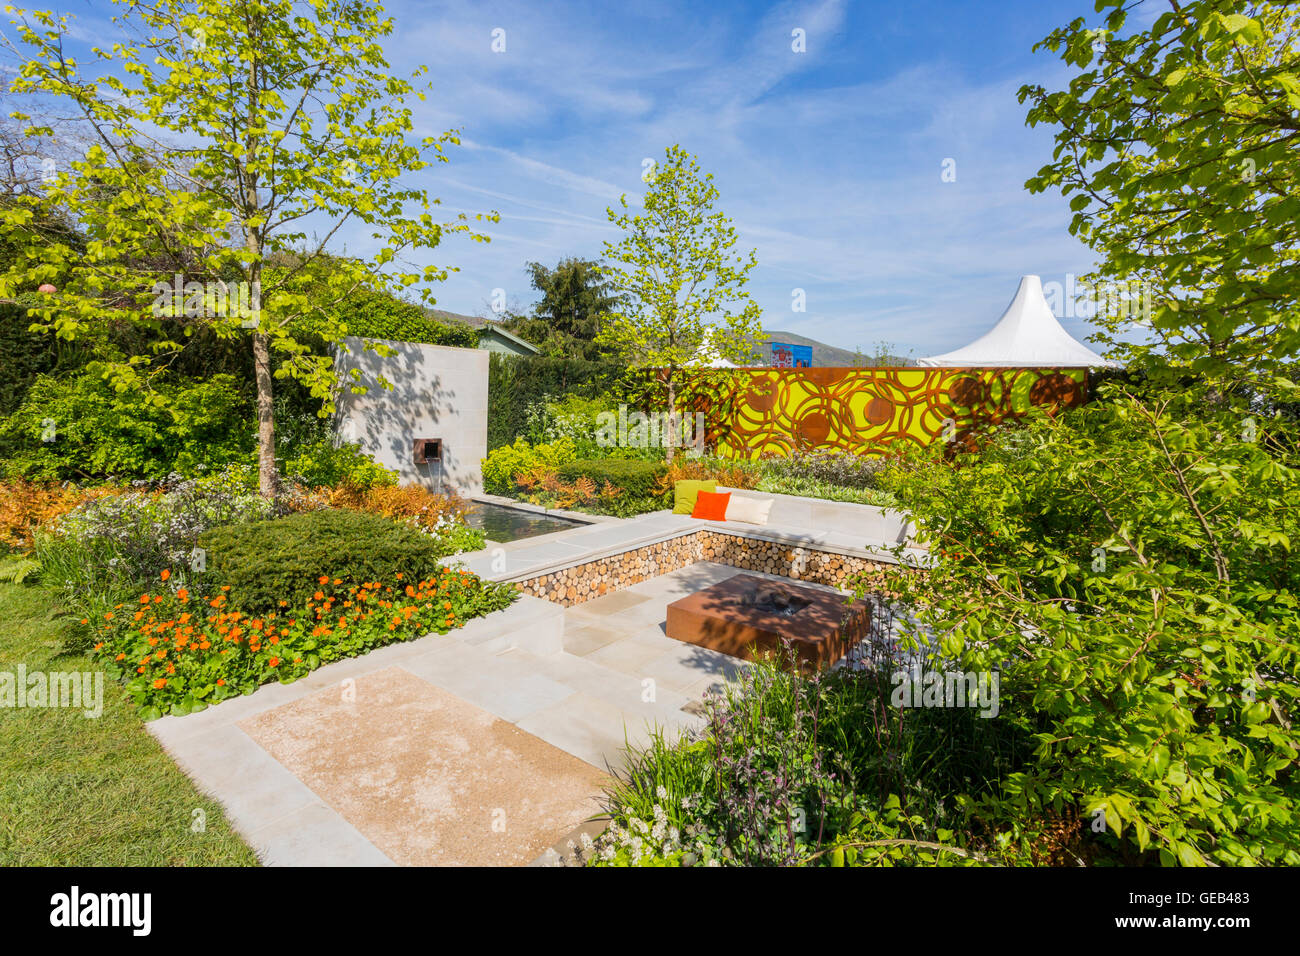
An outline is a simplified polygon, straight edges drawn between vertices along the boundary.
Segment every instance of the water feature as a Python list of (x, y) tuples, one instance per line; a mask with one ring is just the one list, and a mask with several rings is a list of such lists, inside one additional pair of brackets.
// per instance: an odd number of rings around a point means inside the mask
[(539, 513), (532, 512), (493, 503), (475, 502), (466, 518), (466, 523), (483, 531), (490, 541), (505, 542), (528, 538), (582, 526), (585, 522)]

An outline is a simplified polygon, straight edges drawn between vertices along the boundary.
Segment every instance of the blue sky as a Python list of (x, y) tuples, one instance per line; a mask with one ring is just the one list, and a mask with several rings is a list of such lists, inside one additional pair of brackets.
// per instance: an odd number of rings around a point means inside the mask
[[(1079, 15), (1099, 26), (1091, 0), (955, 0), (758, 2), (514, 2), (389, 0), (398, 29), (385, 46), (393, 71), (405, 74), (425, 63), (433, 93), (415, 111), (420, 135), (459, 128), (463, 143), (419, 180), (448, 212), (499, 212), (487, 245), (452, 235), (427, 260), (457, 270), (434, 290), (440, 308), (486, 315), (494, 289), (503, 289), (510, 305), (527, 307), (535, 298), (524, 273), (525, 262), (599, 256), (604, 241), (618, 238), (604, 211), (623, 195), (640, 196), (642, 163), (678, 142), (714, 174), (722, 210), (735, 221), (743, 250), (758, 249), (750, 286), (768, 328), (794, 331), (843, 348), (871, 351), (881, 341), (913, 357), (947, 351), (983, 334), (1010, 300), (1022, 273), (1038, 273), (1046, 284), (1089, 271), (1094, 256), (1068, 234), (1068, 204), (1058, 194), (1029, 195), (1022, 183), (1051, 158), (1052, 130), (1027, 128), (1015, 93), (1026, 81), (1061, 88), (1069, 77), (1055, 55), (1031, 52), (1035, 42)], [(80, 38), (104, 41), (99, 21), (113, 9), (101, 0), (71, 0)], [(1080, 339), (1091, 333), (1085, 320), (1063, 315), (1064, 326)], [(371, 246), (361, 233), (345, 238), (347, 251), (365, 255)], [(804, 30), (806, 53), (792, 50), (793, 30)], [(791, 310), (796, 288), (806, 295), (806, 312)], [(493, 52), (493, 30), (504, 30), (505, 52)], [(956, 181), (942, 181), (944, 160), (952, 160)]]
[[(1093, 255), (1069, 235), (1067, 203), (1057, 195), (1031, 196), (1022, 183), (1051, 157), (1051, 131), (1027, 128), (1015, 93), (1023, 82), (1063, 83), (1065, 69), (1051, 53), (1032, 53), (1034, 43), (1079, 15), (1095, 20), (1091, 0), (843, 2), (800, 3), (400, 3), (389, 7), (400, 27), (388, 49), (394, 67), (428, 63), (434, 93), (418, 118), (430, 130), (460, 127), (466, 143), (432, 173), (431, 191), (452, 211), (499, 211), (489, 246), (452, 238), (439, 250), (438, 261), (461, 268), (436, 291), (440, 305), (453, 311), (483, 313), (495, 287), (524, 306), (533, 300), (522, 266), (531, 258), (551, 264), (564, 255), (598, 256), (603, 241), (617, 237), (604, 212), (621, 194), (640, 195), (642, 161), (679, 142), (716, 176), (721, 208), (736, 221), (742, 247), (758, 249), (751, 287), (768, 328), (792, 330), (841, 347), (870, 349), (882, 340), (916, 356), (949, 350), (982, 334), (1011, 299), (1021, 273), (1038, 273), (1048, 282), (1088, 271)], [(807, 312), (792, 312), (793, 289), (806, 291)], [(1079, 337), (1089, 333), (1085, 321), (1064, 317), (1064, 325)], [(806, 53), (792, 51), (792, 30), (805, 31)], [(942, 182), (943, 160), (955, 160), (956, 182)], [(505, 52), (490, 49), (495, 28), (505, 30)]]

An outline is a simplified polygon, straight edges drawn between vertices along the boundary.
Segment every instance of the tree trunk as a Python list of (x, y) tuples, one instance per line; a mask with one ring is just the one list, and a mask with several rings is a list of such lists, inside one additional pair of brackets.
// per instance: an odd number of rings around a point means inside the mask
[[(244, 186), (244, 200), (243, 221), (246, 247), (252, 256), (247, 272), (256, 324), (253, 329), (253, 353), (257, 396), (259, 493), (273, 502), (280, 494), (276, 457), (270, 342), (263, 321), (260, 280), (263, 266), (263, 235), (261, 231), (264, 220), (259, 200), (257, 175), (246, 161), (241, 169)], [(258, 100), (262, 87), (262, 78), (256, 56), (248, 63), (247, 92), (248, 127), (244, 133), (245, 157), (257, 157), (260, 146), (260, 134), (251, 124), (258, 113)], [(250, 30), (251, 34), (260, 35), (261, 22), (258, 18)]]
[(259, 488), (261, 495), (274, 500), (279, 494), (278, 472), (275, 459), (275, 438), (273, 400), (269, 337), (259, 329), (253, 334), (253, 346), (257, 400), (258, 440), (258, 466)]
[(676, 388), (675, 377), (671, 368), (668, 373), (667, 386), (667, 400), (668, 406), (666, 428), (667, 432), (666, 439), (666, 461), (671, 465), (674, 459), (675, 447), (678, 436), (676, 410)]

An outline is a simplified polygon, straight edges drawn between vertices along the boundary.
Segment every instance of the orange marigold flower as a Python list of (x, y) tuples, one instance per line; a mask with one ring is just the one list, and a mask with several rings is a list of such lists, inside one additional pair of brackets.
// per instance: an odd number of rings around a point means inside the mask
[(108, 621), (113, 619), (115, 615), (111, 612), (104, 613), (104, 620)]
[(329, 580), (329, 575), (321, 575), (318, 579), (318, 584), (326, 584)]
[(141, 666), (137, 668), (137, 673), (142, 675), (145, 671), (145, 667)]
[(224, 678), (219, 678), (216, 682), (216, 686), (225, 686), (225, 682)]
[(318, 590), (318, 591), (314, 593), (313, 598), (318, 601), (324, 599), (324, 593)]
[(87, 624), (89, 623), (88, 619), (83, 619), (79, 622), (83, 625)]
[(164, 569), (161, 573), (161, 581), (167, 581), (171, 577), (171, 573), (169, 569)]
[(120, 653), (113, 659), (116, 661), (122, 661), (125, 657), (125, 653)]
[(332, 582), (332, 584), (337, 586), (338, 585), (342, 583), (340, 578), (334, 578)]
[(159, 678), (154, 681), (152, 686), (156, 689), (164, 688), (167, 682), (165, 678)]
[(133, 619), (137, 621), (142, 620), (144, 613), (143, 611), (138, 611), (133, 615)]
[(189, 594), (187, 589), (181, 588), (177, 593), (177, 597), (182, 603), (187, 602)]
[(209, 649), (211, 645), (209, 641), (205, 640), (199, 642), (199, 648), (204, 650)]
[(278, 657), (271, 657), (268, 662), (270, 667), (277, 667), (280, 661)]

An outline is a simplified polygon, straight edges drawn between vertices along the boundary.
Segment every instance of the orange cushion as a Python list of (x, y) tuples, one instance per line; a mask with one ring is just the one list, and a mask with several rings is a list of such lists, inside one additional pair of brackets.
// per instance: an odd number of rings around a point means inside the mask
[(696, 505), (690, 517), (724, 521), (731, 492), (719, 493), (701, 490), (698, 494)]

